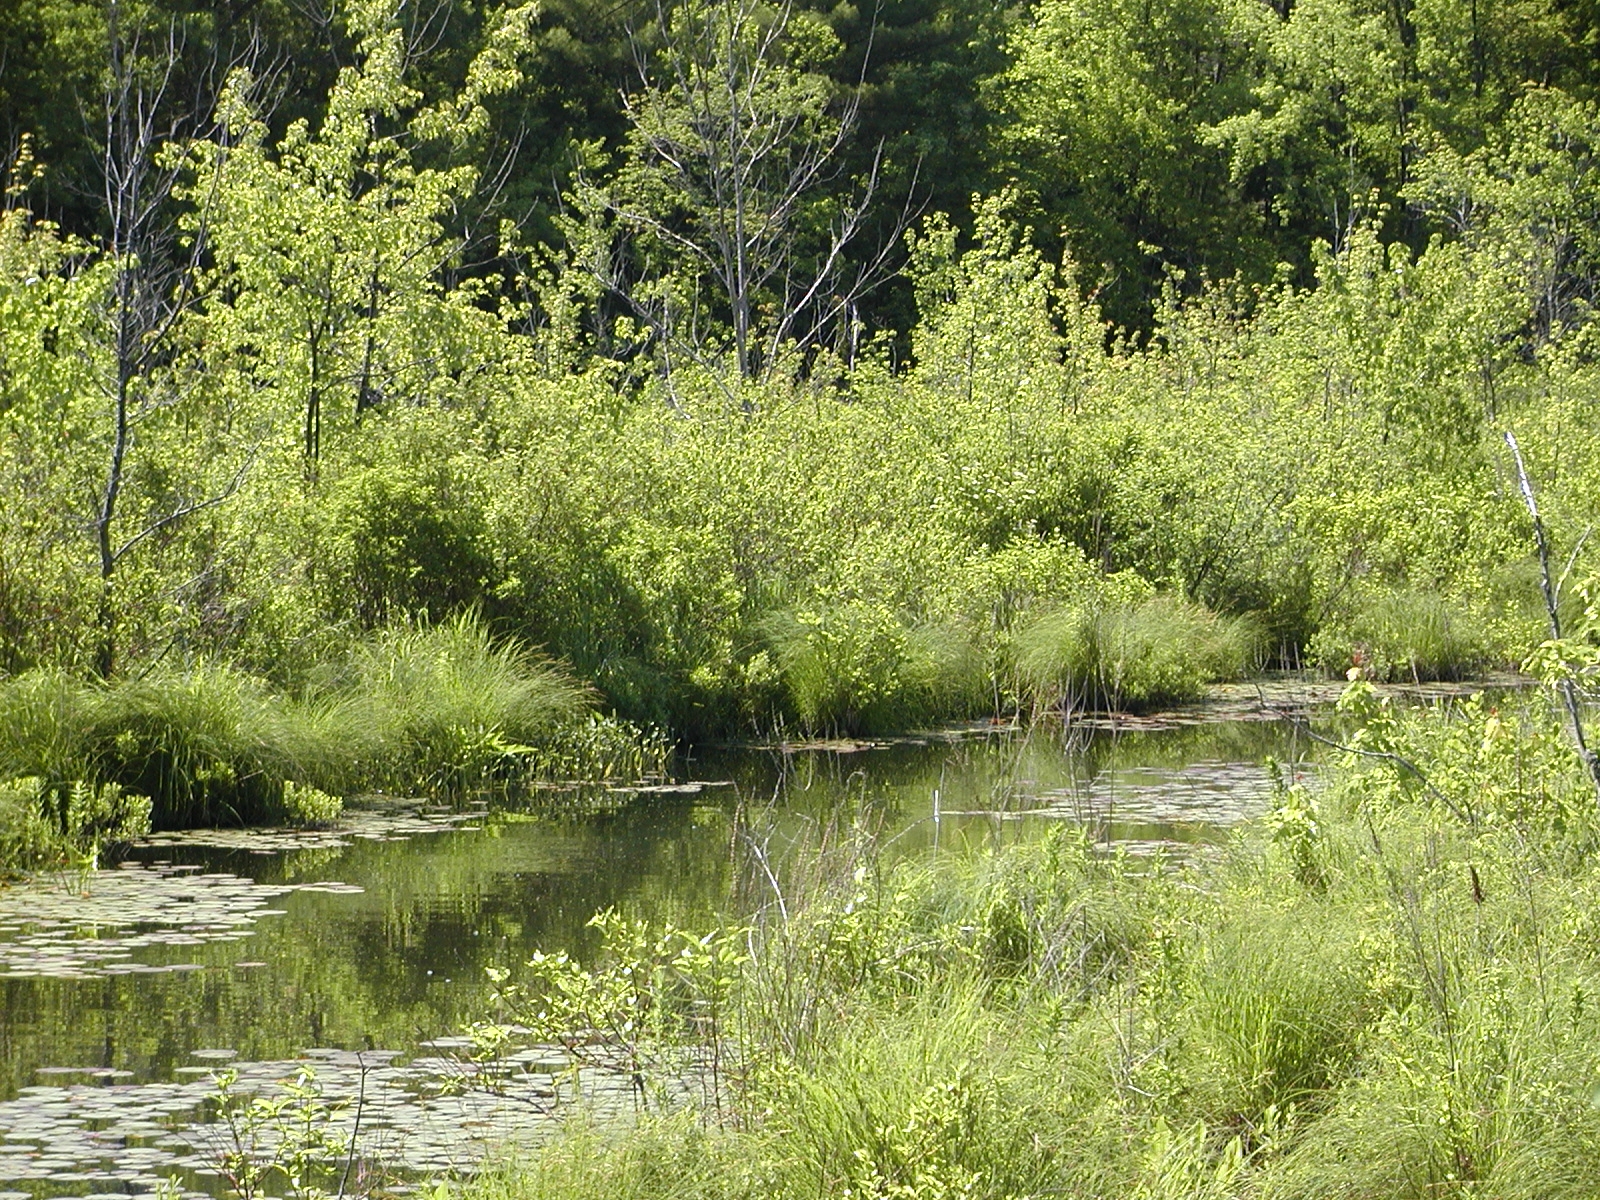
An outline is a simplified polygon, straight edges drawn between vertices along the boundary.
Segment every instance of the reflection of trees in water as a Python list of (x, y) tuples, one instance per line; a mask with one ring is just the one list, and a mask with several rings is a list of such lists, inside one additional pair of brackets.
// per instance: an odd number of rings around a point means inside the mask
[[(584, 947), (589, 916), (612, 903), (643, 916), (701, 917), (719, 904), (726, 887), (726, 830), (696, 818), (696, 806), (679, 797), (659, 798), (592, 822), (517, 823), (393, 842), (359, 842), (345, 850), (269, 857), (194, 847), (162, 849), (165, 857), (265, 879), (335, 879), (367, 888), (363, 894), (298, 893), (282, 902), (289, 916), (263, 918), (245, 941), (185, 948), (185, 956), (208, 969), (175, 976), (118, 976), (101, 980), (0, 979), (0, 1097), (33, 1083), (38, 1065), (103, 1065), (130, 1068), (141, 1078), (168, 1078), (176, 1067), (195, 1065), (192, 1048), (230, 1046), (248, 1060), (289, 1057), (312, 1045), (410, 1047), (423, 1038), (454, 1030), (480, 1014), (488, 994), (485, 965), (521, 962), (536, 948)], [(240, 970), (233, 963), (258, 960), (270, 965)]]
[[(826, 750), (706, 753), (685, 763), (691, 777), (733, 782), (695, 795), (649, 795), (615, 811), (581, 819), (487, 818), (482, 830), (422, 835), (403, 841), (358, 841), (347, 848), (267, 856), (195, 847), (162, 848), (163, 857), (271, 882), (335, 880), (364, 887), (362, 894), (297, 893), (280, 902), (290, 915), (261, 919), (250, 939), (184, 948), (206, 971), (87, 980), (0, 978), (0, 1095), (35, 1082), (38, 1065), (130, 1067), (143, 1078), (167, 1078), (200, 1047), (232, 1047), (248, 1060), (290, 1057), (311, 1045), (403, 1047), (460, 1027), (480, 1014), (488, 996), (486, 965), (518, 965), (536, 949), (593, 953), (589, 917), (604, 907), (696, 928), (721, 909), (771, 898), (750, 882), (749, 838), (765, 842), (786, 870), (862, 825), (879, 831), (896, 856), (932, 845), (932, 795), (940, 790), (945, 810), (1023, 808), (1042, 790), (1083, 787), (1100, 775), (1136, 767), (1175, 768), (1199, 761), (1251, 762), (1295, 756), (1291, 729), (1281, 725), (1229, 722), (1156, 732), (1080, 733), (1046, 729), (951, 740), (901, 741), (860, 754)], [(992, 836), (1026, 836), (1014, 822)], [(243, 970), (233, 964), (254, 959), (269, 965)], [(947, 822), (944, 845), (957, 845)]]

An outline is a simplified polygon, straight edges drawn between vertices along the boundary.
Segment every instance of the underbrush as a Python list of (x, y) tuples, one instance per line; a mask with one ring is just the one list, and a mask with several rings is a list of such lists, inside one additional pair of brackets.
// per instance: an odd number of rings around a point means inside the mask
[[(476, 1032), (495, 1053), (522, 1037), (567, 1043), (582, 1060), (627, 1066), (644, 1088), (636, 1122), (597, 1127), (578, 1112), (564, 1135), (464, 1188), (480, 1200), (550, 1197), (1017, 1197), (1049, 1194), (1156, 1198), (1578, 1196), (1600, 1193), (1600, 1113), (1592, 1096), (1600, 1049), (1596, 802), (1554, 720), (1537, 702), (1396, 713), (1359, 683), (1344, 703), (1349, 736), (1369, 755), (1332, 760), (1316, 792), (1284, 773), (1270, 817), (1191, 861), (1099, 854), (1070, 829), (974, 859), (888, 866), (864, 836), (820, 851), (814, 870), (761, 873), (769, 900), (746, 925), (699, 934), (605, 915), (597, 921), (603, 949), (591, 963), (545, 957), (502, 984), (500, 1013)], [(698, 1100), (683, 1101), (683, 1079), (699, 1079)]]
[[(345, 662), (294, 692), (277, 691), (257, 677), (217, 663), (98, 684), (43, 670), (0, 682), (0, 778), (38, 778), (50, 796), (66, 796), (73, 787), (114, 788), (151, 799), (147, 816), (159, 828), (235, 823), (323, 824), (338, 817), (344, 795), (373, 790), (435, 794), (518, 784), (533, 778), (631, 778), (662, 773), (671, 750), (664, 740), (593, 712), (589, 694), (562, 666), (511, 643), (495, 642), (476, 619), (465, 615), (443, 623), (386, 630), (358, 647)], [(75, 837), (60, 813), (55, 823), (70, 843)]]

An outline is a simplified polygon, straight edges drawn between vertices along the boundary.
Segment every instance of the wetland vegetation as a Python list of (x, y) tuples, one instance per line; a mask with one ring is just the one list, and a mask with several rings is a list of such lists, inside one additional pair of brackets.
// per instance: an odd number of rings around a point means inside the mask
[[(1582, 0), (1019, 0), (504, 2), (45, 0), (0, 11), (0, 873), (60, 868), (0, 894), (1, 1059), (50, 1071), (55, 1036), (103, 1073), (166, 1071), (163, 1113), (193, 1100), (170, 1076), (192, 1050), (221, 1055), (263, 1004), (237, 951), (271, 894), (328, 924), (369, 903), (371, 964), (339, 957), (332, 935), (277, 943), (271, 976), (294, 1023), (251, 1047), (232, 1086), (316, 1048), (333, 1076), (366, 1082), (362, 1042), (427, 1058), (422, 1034), (525, 1079), (556, 1050), (620, 1085), (629, 1120), (546, 1126), (546, 1145), (459, 1186), (479, 1200), (564, 1196), (1592, 1196), (1600, 1187), (1592, 921), (1600, 769), (1583, 736), (1600, 655), (1600, 323), (1600, 18)], [(1128, 820), (1094, 813), (1104, 736), (1160, 759), (1161, 711), (1276, 670), (1350, 683), (1339, 710), (1217, 755), (1180, 831), (1151, 825), (1175, 781), (1119, 789)], [(163, 1154), (133, 1093), (70, 1097), (8, 1077), (0, 1178), (104, 1191), (47, 1144), (123, 1126), (147, 1166)], [(236, 1154), (216, 1192), (346, 1190), (331, 1108), (301, 1080), (305, 1133), (262, 1175)], [(877, 738), (960, 724), (983, 745), (1031, 745), (958, 800), (959, 749), (881, 790), (866, 762), (900, 762)], [(1520, 669), (1527, 691), (1399, 711), (1372, 684), (1465, 679)], [(442, 1004), (417, 973), (430, 931), (501, 986)], [(561, 856), (685, 882), (685, 892), (534, 885)], [(445, 1172), (437, 1125), (401, 1121), (426, 1146), (410, 1184)], [(703, 777), (704, 747), (740, 742), (773, 749)], [(659, 817), (677, 830), (659, 862), (626, 832)], [(447, 930), (419, 916), (434, 884), (461, 910)], [(833, 762), (816, 812), (794, 763)], [(404, 1093), (421, 1069), (384, 1060), (382, 1088)], [(375, 863), (368, 893), (319, 870)], [(248, 1123), (256, 1101), (237, 1093), (213, 1107)], [(493, 929), (499, 957), (460, 948)]]
[(1474, 701), (1451, 710), (1392, 714), (1359, 689), (1345, 701), (1366, 750), (1400, 757), (1343, 764), (1313, 790), (1283, 773), (1267, 815), (1219, 852), (1188, 861), (1099, 853), (1071, 826), (993, 853), (880, 866), (871, 851), (847, 840), (763, 903), (753, 921), (680, 946), (681, 933), (607, 923), (605, 949), (579, 986), (568, 963), (534, 962), (528, 976), (547, 981), (538, 1004), (513, 991), (507, 1014), (547, 1036), (581, 1030), (657, 1073), (665, 1062), (712, 1063), (717, 1102), (685, 1110), (653, 1109), (625, 1131), (578, 1122), (568, 1134), (468, 1186), (472, 1197), (1021, 1196), (1262, 1197), (1583, 1196), (1597, 1188), (1593, 951), (1595, 795), (1538, 709)]

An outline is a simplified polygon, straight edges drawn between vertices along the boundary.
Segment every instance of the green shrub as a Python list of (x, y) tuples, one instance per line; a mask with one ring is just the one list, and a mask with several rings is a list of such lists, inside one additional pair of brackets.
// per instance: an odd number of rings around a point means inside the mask
[(77, 860), (96, 863), (103, 850), (123, 845), (147, 834), (150, 828), (151, 803), (148, 798), (128, 793), (115, 783), (91, 784), (80, 780), (60, 786), (35, 776), (0, 780), (0, 875)]
[(50, 791), (45, 781), (36, 776), (0, 780), (0, 877), (35, 866), (60, 853), (62, 846), (60, 831), (48, 813), (52, 805)]
[(337, 616), (351, 616), (368, 629), (424, 613), (439, 618), (481, 603), (493, 581), (495, 570), (481, 504), (472, 497), (466, 480), (443, 462), (432, 465), (386, 463), (352, 473), (337, 484), (325, 510), (331, 536), (316, 569), (329, 574), (326, 604)]
[(284, 822), (290, 825), (305, 827), (321, 827), (329, 825), (337, 819), (343, 810), (343, 800), (313, 786), (298, 784), (292, 780), (285, 780), (283, 787), (281, 805)]
[(1257, 639), (1252, 625), (1242, 618), (1224, 618), (1179, 597), (1157, 596), (1128, 607), (1095, 599), (1055, 610), (1029, 625), (1018, 636), (1018, 666), (1037, 703), (1136, 709), (1199, 698), (1208, 682), (1241, 676), (1254, 663)]
[(877, 732), (900, 730), (943, 717), (967, 715), (983, 703), (986, 691), (982, 659), (959, 629), (948, 626), (910, 627), (885, 605), (854, 602), (775, 614), (762, 623), (762, 632), (780, 674), (790, 714), (808, 731)]

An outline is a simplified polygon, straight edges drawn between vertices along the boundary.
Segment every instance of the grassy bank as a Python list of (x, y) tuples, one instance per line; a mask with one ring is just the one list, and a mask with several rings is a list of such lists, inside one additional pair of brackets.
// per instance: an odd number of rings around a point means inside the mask
[(633, 778), (663, 771), (669, 750), (665, 742), (595, 713), (592, 694), (562, 667), (511, 642), (493, 640), (480, 621), (466, 615), (438, 624), (396, 626), (364, 640), (288, 689), (224, 664), (202, 664), (103, 683), (86, 682), (43, 669), (0, 681), (0, 781), (0, 844), (0, 861), (13, 869), (93, 853), (96, 847), (135, 837), (149, 828), (248, 823), (323, 824), (338, 817), (344, 796), (369, 791), (437, 795), (552, 778)]
[[(641, 1121), (625, 1128), (574, 1125), (551, 1145), (465, 1188), (472, 1200), (668, 1197), (1284, 1197), (1593, 1196), (1600, 1187), (1600, 1018), (1593, 913), (1600, 899), (1595, 800), (1550, 714), (1468, 705), (1398, 716), (1360, 687), (1345, 700), (1347, 735), (1398, 760), (1339, 758), (1316, 793), (1287, 775), (1271, 812), (1215, 855), (1185, 864), (1095, 853), (1070, 831), (974, 860), (884, 867), (867, 842), (846, 840), (771, 900), (750, 928), (698, 936), (605, 918), (606, 952), (590, 967), (546, 958), (507, 984), (503, 1017), (639, 1072), (648, 1098)], [(715, 1079), (696, 1108), (669, 1104), (666, 1085), (692, 1062)]]

